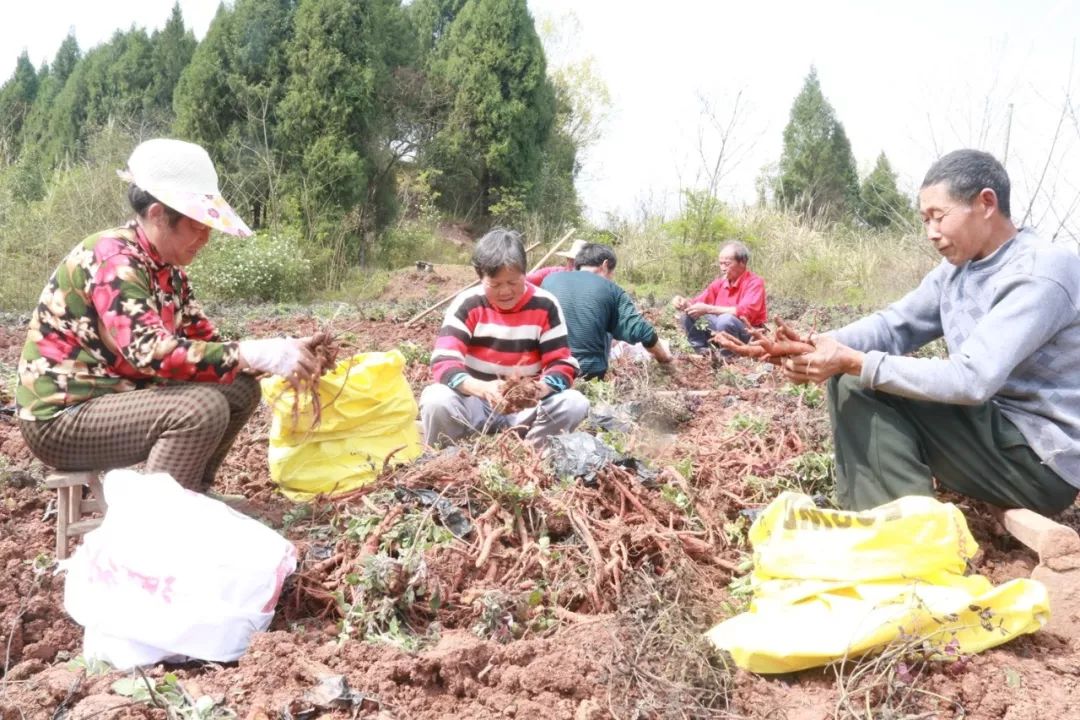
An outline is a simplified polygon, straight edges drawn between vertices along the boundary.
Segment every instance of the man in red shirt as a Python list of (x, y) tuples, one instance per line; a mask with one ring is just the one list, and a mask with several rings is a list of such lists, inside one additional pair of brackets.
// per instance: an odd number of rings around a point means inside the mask
[(537, 287), (541, 287), (544, 280), (547, 276), (556, 273), (575, 270), (575, 261), (579, 253), (587, 243), (584, 240), (578, 239), (573, 242), (571, 248), (567, 251), (561, 251), (554, 254), (565, 259), (564, 265), (547, 266), (533, 271), (526, 275), (526, 281), (531, 284)]
[(682, 314), (680, 318), (690, 343), (696, 352), (703, 354), (709, 351), (709, 344), (713, 332), (725, 331), (745, 342), (750, 339), (748, 328), (764, 325), (767, 317), (765, 287), (761, 277), (748, 270), (749, 250), (745, 244), (732, 240), (721, 247), (718, 262), (722, 274), (701, 293), (692, 299), (675, 296), (672, 303)]

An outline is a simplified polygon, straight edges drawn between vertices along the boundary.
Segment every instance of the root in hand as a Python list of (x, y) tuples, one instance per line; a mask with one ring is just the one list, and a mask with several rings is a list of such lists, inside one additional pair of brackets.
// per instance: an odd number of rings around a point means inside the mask
[(726, 332), (714, 333), (713, 338), (722, 348), (742, 357), (749, 357), (776, 364), (783, 358), (812, 352), (815, 348), (808, 338), (804, 338), (781, 318), (777, 317), (773, 319), (777, 327), (771, 337), (767, 330), (751, 329), (752, 339), (748, 344)]
[(502, 391), (503, 400), (502, 407), (504, 413), (515, 413), (525, 409), (533, 407), (540, 402), (542, 390), (535, 378), (516, 376), (505, 380)]
[(303, 398), (307, 398), (311, 407), (311, 420), (309, 429), (313, 430), (320, 425), (323, 405), (319, 390), (319, 379), (335, 368), (340, 351), (340, 347), (335, 337), (323, 332), (317, 332), (309, 342), (308, 347), (316, 359), (316, 366), (309, 381), (303, 381), (297, 378), (290, 378), (289, 382), (293, 395), (291, 414), (294, 430), (300, 427), (301, 409), (304, 404)]

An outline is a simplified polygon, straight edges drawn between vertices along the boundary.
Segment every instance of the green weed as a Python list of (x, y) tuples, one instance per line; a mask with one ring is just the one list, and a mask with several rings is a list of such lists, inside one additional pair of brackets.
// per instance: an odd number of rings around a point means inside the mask
[(690, 497), (688, 497), (682, 489), (676, 485), (670, 484), (666, 484), (660, 487), (661, 498), (683, 511), (688, 513), (692, 511), (693, 503)]
[(179, 681), (175, 674), (169, 672), (159, 681), (153, 680), (140, 672), (138, 677), (124, 678), (112, 683), (112, 689), (116, 694), (130, 698), (134, 701), (148, 704), (165, 710), (168, 717), (186, 720), (226, 720), (238, 717), (235, 712), (219, 704), (211, 696), (192, 697)]
[(734, 432), (740, 432), (745, 430), (749, 430), (751, 434), (759, 435), (763, 435), (767, 432), (769, 425), (768, 419), (761, 417), (744, 413), (737, 413), (728, 423), (728, 428)]
[(347, 575), (346, 582), (351, 588), (352, 601), (347, 601), (343, 593), (338, 593), (337, 598), (342, 617), (339, 626), (338, 638), (341, 643), (355, 637), (371, 642), (381, 642), (393, 645), (407, 651), (416, 651), (433, 638), (416, 635), (410, 628), (408, 618), (414, 603), (425, 597), (433, 610), (439, 606), (441, 599), (431, 595), (427, 586), (428, 568), (422, 554), (418, 552), (407, 554), (401, 558), (393, 558), (382, 551), (364, 558), (360, 572)]
[(751, 387), (755, 384), (754, 379), (746, 373), (738, 371), (729, 366), (725, 365), (716, 369), (715, 374), (718, 385), (732, 387), (738, 389), (747, 389)]
[(821, 385), (813, 384), (799, 384), (787, 383), (779, 390), (782, 394), (798, 398), (803, 405), (810, 408), (816, 408), (821, 406), (825, 398), (825, 391)]
[(405, 341), (397, 346), (404, 357), (407, 365), (419, 365), (424, 366), (430, 364), (431, 354), (431, 350), (430, 346), (424, 345), (411, 341)]
[(506, 468), (500, 463), (491, 459), (484, 459), (479, 466), (480, 475), (483, 483), (483, 488), (493, 501), (516, 506), (524, 502), (534, 499), (540, 495), (540, 490), (532, 482), (520, 483), (510, 476)]
[(617, 388), (613, 383), (598, 379), (587, 380), (589, 381), (576, 382), (574, 388), (586, 396), (591, 403), (603, 403), (614, 404), (619, 401), (619, 394)]

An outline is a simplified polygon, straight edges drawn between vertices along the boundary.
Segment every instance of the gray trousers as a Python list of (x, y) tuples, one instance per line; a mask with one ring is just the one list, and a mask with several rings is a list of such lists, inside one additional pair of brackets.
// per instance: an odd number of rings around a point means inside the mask
[(477, 397), (461, 395), (446, 385), (440, 383), (427, 386), (420, 396), (420, 410), (425, 444), (434, 447), (453, 444), (465, 438), (480, 433), (490, 434), (516, 427), (528, 442), (538, 443), (549, 436), (575, 430), (589, 412), (589, 401), (579, 391), (569, 389), (547, 396), (536, 406), (511, 414), (495, 413), (487, 402)]
[(844, 509), (865, 510), (906, 495), (933, 495), (935, 477), (940, 486), (1006, 508), (1024, 507), (1046, 515), (1059, 513), (1073, 503), (1078, 491), (1043, 463), (1014, 424), (1005, 417), (993, 402), (970, 406), (915, 400), (863, 388), (854, 376), (841, 375), (828, 380), (829, 407), (835, 443), (837, 500)]
[[(750, 338), (749, 330), (744, 322), (733, 314), (708, 314), (698, 318), (693, 318), (683, 312), (680, 317), (681, 324), (686, 334), (690, 344), (696, 352), (703, 353), (708, 350), (713, 332), (726, 332), (744, 342), (748, 342)], [(708, 329), (697, 328), (698, 321), (702, 319), (706, 322)], [(725, 350), (725, 354), (731, 354)]]

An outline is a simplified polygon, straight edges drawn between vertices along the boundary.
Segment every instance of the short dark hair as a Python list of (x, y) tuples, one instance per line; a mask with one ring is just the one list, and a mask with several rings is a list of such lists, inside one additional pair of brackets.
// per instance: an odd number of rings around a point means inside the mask
[(473, 253), (471, 262), (479, 277), (492, 277), (505, 268), (514, 268), (523, 273), (527, 272), (527, 262), (525, 249), (519, 232), (502, 228), (494, 228), (482, 237), (477, 243)]
[(986, 187), (995, 192), (1000, 210), (1006, 218), (1010, 218), (1010, 181), (1007, 172), (1000, 162), (989, 153), (973, 149), (961, 149), (949, 153), (937, 160), (928, 171), (922, 182), (921, 190), (940, 183), (945, 183), (949, 195), (968, 204)]
[(164, 208), (169, 226), (174, 228), (183, 216), (183, 214), (158, 200), (156, 197), (134, 184), (130, 184), (128, 188), (127, 195), (129, 203), (136, 214), (141, 218), (145, 218), (148, 210), (151, 205), (155, 203), (160, 203)]
[(575, 259), (575, 269), (579, 269), (583, 267), (601, 267), (606, 263), (609, 271), (613, 271), (617, 263), (617, 258), (612, 248), (608, 245), (596, 243), (588, 243), (582, 246)]

